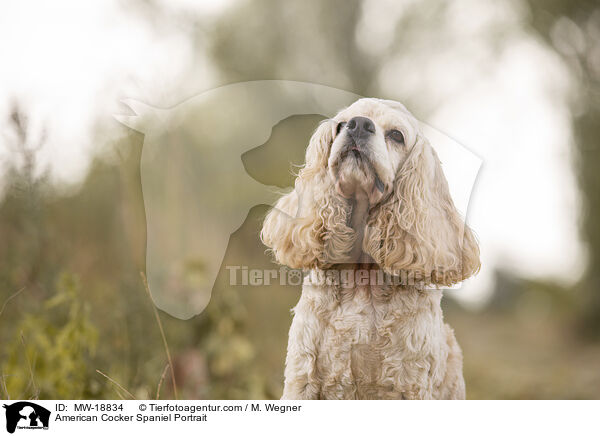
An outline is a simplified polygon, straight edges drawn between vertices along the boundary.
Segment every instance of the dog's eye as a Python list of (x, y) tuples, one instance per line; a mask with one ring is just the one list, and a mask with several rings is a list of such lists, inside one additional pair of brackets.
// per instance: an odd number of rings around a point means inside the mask
[(346, 122), (342, 122), (338, 123), (338, 124), (336, 128), (336, 135), (340, 135), (339, 134), (341, 130), (346, 124)]
[(387, 133), (387, 137), (391, 138), (394, 141), (400, 144), (404, 144), (405, 138), (404, 140), (404, 135), (398, 130), (393, 129), (395, 130), (391, 130)]

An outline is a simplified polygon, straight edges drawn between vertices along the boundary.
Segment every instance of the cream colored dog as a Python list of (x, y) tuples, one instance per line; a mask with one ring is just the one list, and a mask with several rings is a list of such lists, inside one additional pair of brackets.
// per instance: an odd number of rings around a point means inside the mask
[(281, 198), (265, 219), (261, 237), (281, 264), (308, 271), (290, 330), (283, 399), (465, 399), (465, 387), (462, 372), (462, 353), (449, 326), (443, 322), (440, 287), (456, 284), (477, 272), (480, 266), (478, 245), (472, 233), (456, 211), (437, 155), (421, 132), (417, 120), (399, 103), (387, 100), (361, 99), (320, 125), (311, 139), (306, 154), (306, 163), (297, 177), (295, 190)]

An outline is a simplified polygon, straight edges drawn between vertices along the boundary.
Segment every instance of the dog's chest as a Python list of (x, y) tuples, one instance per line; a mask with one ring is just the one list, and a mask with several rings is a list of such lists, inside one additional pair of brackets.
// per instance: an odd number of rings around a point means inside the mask
[(356, 289), (338, 291), (337, 302), (328, 306), (328, 310), (324, 311), (324, 326), (317, 359), (317, 368), (323, 380), (322, 391), (323, 398), (402, 398), (411, 396), (412, 386), (423, 382), (434, 359), (431, 352), (436, 347), (431, 342), (439, 339), (430, 334), (431, 322), (431, 303), (420, 295), (399, 295), (397, 291), (381, 289), (355, 288)]

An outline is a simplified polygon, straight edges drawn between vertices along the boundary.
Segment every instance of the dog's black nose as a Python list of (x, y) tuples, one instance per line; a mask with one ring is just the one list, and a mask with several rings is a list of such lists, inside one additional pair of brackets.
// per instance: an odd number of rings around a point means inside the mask
[(369, 118), (358, 116), (354, 117), (348, 121), (345, 127), (351, 136), (356, 139), (365, 138), (375, 133), (375, 125)]

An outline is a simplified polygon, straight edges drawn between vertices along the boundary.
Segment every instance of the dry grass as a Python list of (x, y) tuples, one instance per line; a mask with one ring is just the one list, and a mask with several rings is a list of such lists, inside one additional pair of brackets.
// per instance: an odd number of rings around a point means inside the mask
[(154, 399), (159, 400), (160, 398), (160, 393), (163, 382), (166, 375), (167, 370), (171, 367), (169, 366), (171, 365), (167, 364), (164, 369), (161, 375), (159, 382), (157, 386), (156, 394), (156, 398)]
[[(174, 371), (172, 361), (170, 350), (168, 344), (162, 323), (158, 311), (155, 306), (151, 296), (146, 276), (143, 272), (140, 272), (144, 287), (152, 305), (153, 311), (161, 336), (168, 362), (162, 372), (156, 390), (156, 399), (160, 399), (160, 392), (168, 369), (170, 369), (171, 380), (172, 382), (175, 399), (178, 399), (178, 394)], [(115, 380), (98, 369), (95, 371), (104, 377), (134, 400), (137, 399), (131, 392)], [(124, 399), (121, 393), (117, 389), (116, 394), (122, 399)]]
[(29, 399), (37, 399), (39, 396), (39, 390), (36, 385), (35, 381), (33, 365), (32, 364), (27, 353), (27, 349), (24, 336), (21, 331), (20, 337), (23, 348), (24, 355), (27, 362), (30, 376), (30, 381), (26, 388), (25, 392), (29, 391), (29, 386), (32, 386), (34, 395)]
[(8, 297), (5, 301), (1, 309), (0, 310), (0, 316), (1, 316), (5, 309), (7, 305), (12, 299), (16, 298), (19, 294), (25, 290), (25, 287), (23, 287), (13, 294)]
[(147, 294), (150, 299), (155, 318), (157, 322), (160, 332), (165, 350), (167, 356), (168, 364), (170, 368), (171, 378), (173, 389), (174, 395), (176, 400), (178, 399), (178, 395), (177, 386), (175, 378), (174, 367), (172, 361), (171, 355), (166, 337), (162, 323), (157, 309), (152, 299), (149, 287), (146, 276), (143, 272), (139, 272), (141, 277)]
[[(127, 394), (132, 398), (130, 399), (136, 400), (136, 397), (128, 390), (116, 381), (101, 371), (97, 369), (96, 368), (96, 372), (103, 376), (117, 387)], [(121, 399), (124, 399), (118, 390), (117, 393)]]

